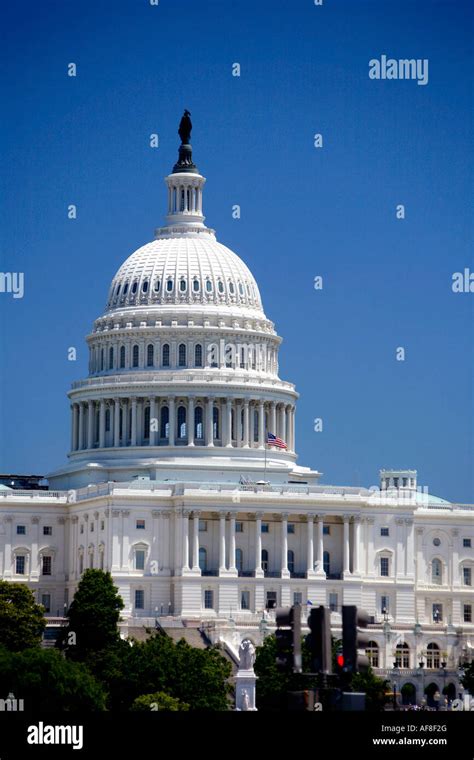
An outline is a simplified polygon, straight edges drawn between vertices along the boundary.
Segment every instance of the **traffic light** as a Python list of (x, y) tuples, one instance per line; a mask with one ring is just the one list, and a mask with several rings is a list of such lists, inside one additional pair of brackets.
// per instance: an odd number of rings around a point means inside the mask
[(276, 613), (276, 647), (277, 651), (276, 660), (276, 665), (279, 670), (284, 671), (292, 671), (299, 674), (302, 670), (301, 641), (301, 606), (296, 603), (293, 607), (281, 608), (277, 608)]
[(331, 633), (330, 624), (330, 611), (323, 606), (311, 610), (308, 622), (310, 633), (305, 640), (311, 652), (312, 667), (315, 672), (327, 674), (332, 673)]
[[(367, 628), (369, 617), (367, 611), (358, 608), (354, 605), (344, 605), (342, 609), (343, 647), (343, 668), (346, 673), (366, 672), (370, 664), (365, 652), (369, 642), (368, 636), (359, 633), (358, 628)], [(358, 649), (364, 649), (364, 655), (359, 654)]]

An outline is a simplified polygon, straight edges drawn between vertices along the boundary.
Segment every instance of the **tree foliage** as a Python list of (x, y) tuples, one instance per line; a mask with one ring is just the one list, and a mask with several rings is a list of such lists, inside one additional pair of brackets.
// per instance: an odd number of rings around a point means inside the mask
[(35, 646), (39, 646), (46, 623), (44, 616), (44, 608), (36, 603), (33, 594), (25, 584), (0, 581), (0, 645), (5, 646), (8, 650), (16, 652)]
[(105, 693), (100, 683), (96, 681), (84, 665), (66, 660), (57, 650), (37, 647), (18, 652), (12, 652), (0, 646), (0, 670), (1, 698), (6, 698), (11, 691), (17, 699), (24, 699), (24, 712), (99, 711), (105, 709)]
[(58, 646), (66, 651), (66, 656), (70, 659), (82, 661), (118, 643), (120, 638), (117, 626), (120, 618), (120, 612), (124, 605), (110, 573), (97, 569), (87, 569), (83, 574), (74, 597), (67, 614), (68, 620), (68, 626), (64, 628), (58, 640)]
[(460, 680), (463, 686), (469, 694), (474, 694), (474, 660), (464, 669), (464, 673)]
[(171, 697), (163, 692), (156, 692), (152, 694), (146, 694), (136, 698), (132, 704), (131, 711), (138, 711), (142, 712), (159, 711), (159, 712), (166, 711), (170, 712), (181, 711), (189, 711), (189, 705), (182, 702), (178, 699)]

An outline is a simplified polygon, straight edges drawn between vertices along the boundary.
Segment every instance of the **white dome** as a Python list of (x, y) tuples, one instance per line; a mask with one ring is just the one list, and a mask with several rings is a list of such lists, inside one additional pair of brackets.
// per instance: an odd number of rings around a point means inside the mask
[(122, 265), (113, 279), (110, 290), (107, 311), (145, 305), (181, 304), (185, 305), (196, 304), (234, 305), (257, 311), (261, 317), (263, 310), (259, 291), (256, 281), (248, 268), (236, 254), (216, 240), (211, 230), (204, 228), (201, 234), (187, 234), (160, 238), (143, 246), (133, 253)]

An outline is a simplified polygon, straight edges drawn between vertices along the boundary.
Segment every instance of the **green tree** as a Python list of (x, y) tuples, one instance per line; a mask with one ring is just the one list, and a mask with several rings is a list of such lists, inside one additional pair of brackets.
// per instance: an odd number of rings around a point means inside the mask
[(44, 616), (44, 608), (36, 603), (33, 594), (25, 584), (14, 583), (0, 580), (0, 644), (12, 651), (20, 651), (35, 646), (39, 646), (46, 623)]
[(0, 670), (1, 698), (5, 698), (11, 692), (19, 699), (24, 699), (24, 712), (100, 711), (105, 709), (105, 691), (83, 664), (68, 661), (56, 650), (37, 647), (18, 652), (10, 652), (4, 647), (0, 647)]
[(460, 678), (461, 682), (464, 687), (471, 695), (474, 694), (474, 659), (464, 670), (464, 675)]
[(67, 614), (68, 620), (68, 626), (64, 628), (58, 640), (58, 647), (64, 649), (68, 658), (79, 661), (83, 661), (118, 643), (120, 639), (117, 625), (120, 619), (120, 611), (124, 605), (117, 588), (114, 584), (110, 573), (97, 569), (87, 569), (83, 574)]
[(366, 709), (370, 711), (381, 711), (388, 699), (386, 692), (390, 690), (390, 685), (388, 681), (380, 678), (375, 675), (370, 667), (367, 673), (357, 673), (352, 676), (350, 687), (350, 691), (363, 692), (366, 694)]
[(153, 694), (146, 694), (136, 698), (132, 704), (131, 711), (149, 712), (150, 711), (189, 711), (189, 705), (181, 702), (178, 699), (171, 697), (163, 692), (156, 692)]
[[(288, 691), (299, 691), (312, 688), (316, 685), (317, 679), (312, 679), (290, 672), (281, 672), (276, 666), (276, 656), (277, 652), (275, 635), (267, 635), (261, 647), (257, 647), (254, 669), (258, 677), (256, 694), (257, 698), (257, 706), (259, 710), (287, 710)], [(311, 656), (304, 637), (302, 641), (302, 654), (303, 672), (308, 673), (312, 671), (311, 662)]]

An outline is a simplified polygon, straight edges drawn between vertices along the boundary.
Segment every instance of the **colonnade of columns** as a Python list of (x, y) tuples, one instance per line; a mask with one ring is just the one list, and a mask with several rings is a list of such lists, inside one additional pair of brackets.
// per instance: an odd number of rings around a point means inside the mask
[(285, 441), (289, 451), (293, 452), (295, 445), (295, 408), (293, 404), (255, 399), (228, 397), (190, 397), (182, 398), (177, 396), (157, 397), (153, 395), (149, 397), (116, 398), (73, 402), (71, 406), (71, 451), (96, 448), (128, 446), (195, 445), (249, 448), (265, 448), (267, 432), (271, 432)]

